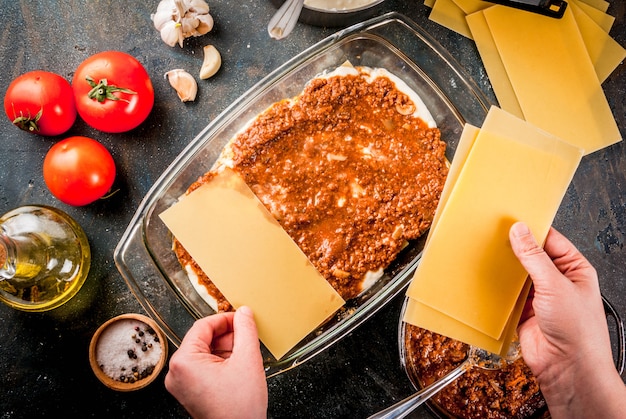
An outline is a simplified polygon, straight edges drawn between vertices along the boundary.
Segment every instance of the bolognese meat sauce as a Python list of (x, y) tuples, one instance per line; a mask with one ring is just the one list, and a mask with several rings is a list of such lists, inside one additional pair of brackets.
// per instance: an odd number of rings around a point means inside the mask
[[(447, 174), (445, 144), (440, 138), (440, 131), (414, 115), (416, 104), (387, 77), (368, 78), (366, 73), (314, 78), (298, 97), (277, 102), (261, 114), (229, 143), (231, 165), (321, 273), (345, 300), (360, 294), (367, 273), (380, 271), (390, 264), (409, 241), (418, 238), (430, 227)], [(190, 192), (214, 176), (209, 172), (189, 187)], [(182, 265), (192, 260), (178, 244), (177, 252)], [(220, 309), (229, 308), (214, 289), (208, 291), (221, 302)], [(204, 284), (211, 284), (198, 267), (196, 271)]]
[[(431, 398), (439, 409), (443, 409), (446, 417), (465, 419), (505, 419), (514, 418), (518, 419), (545, 418), (549, 417), (546, 403), (540, 391), (538, 382), (521, 357), (499, 370), (488, 370), (477, 368), (470, 369)], [(469, 347), (463, 343), (407, 323), (405, 336), (406, 370), (413, 380), (421, 386), (426, 386), (439, 379), (456, 367), (466, 359)]]

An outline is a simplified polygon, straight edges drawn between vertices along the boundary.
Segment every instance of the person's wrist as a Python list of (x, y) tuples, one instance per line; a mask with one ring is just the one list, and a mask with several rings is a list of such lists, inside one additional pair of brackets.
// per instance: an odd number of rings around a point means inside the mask
[(553, 364), (544, 371), (538, 378), (540, 388), (548, 404), (552, 418), (578, 418), (595, 417), (612, 418), (612, 412), (623, 414), (626, 404), (626, 388), (613, 363), (602, 359), (592, 359), (579, 355), (578, 359), (571, 359), (569, 363)]

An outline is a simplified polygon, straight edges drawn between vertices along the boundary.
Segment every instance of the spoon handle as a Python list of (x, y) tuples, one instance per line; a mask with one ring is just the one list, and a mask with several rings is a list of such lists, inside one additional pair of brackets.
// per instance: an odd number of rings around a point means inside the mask
[(403, 418), (419, 406), (425, 402), (472, 367), (472, 363), (468, 359), (441, 378), (428, 386), (393, 405), (369, 417), (369, 419), (398, 419)]
[(269, 36), (275, 39), (281, 39), (287, 36), (293, 29), (300, 15), (303, 6), (304, 0), (286, 0), (270, 20), (268, 27)]

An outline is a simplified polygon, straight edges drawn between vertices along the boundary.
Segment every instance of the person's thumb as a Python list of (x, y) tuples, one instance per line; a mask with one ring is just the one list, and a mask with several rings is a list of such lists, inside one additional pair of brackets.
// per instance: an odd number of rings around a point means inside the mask
[(246, 306), (241, 306), (236, 310), (233, 321), (234, 337), (233, 354), (240, 354), (243, 356), (251, 356), (260, 357), (260, 343), (258, 337), (258, 333), (252, 310)]
[(536, 289), (541, 291), (547, 287), (552, 288), (549, 284), (549, 282), (562, 277), (559, 271), (550, 258), (538, 243), (527, 225), (522, 222), (517, 222), (510, 228), (509, 237), (513, 251), (530, 276)]

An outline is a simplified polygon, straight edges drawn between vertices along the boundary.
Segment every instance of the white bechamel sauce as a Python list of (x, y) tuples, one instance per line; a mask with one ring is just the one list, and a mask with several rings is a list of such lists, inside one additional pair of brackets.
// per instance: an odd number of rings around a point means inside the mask
[(371, 286), (372, 286), (383, 276), (384, 272), (383, 268), (381, 268), (377, 271), (368, 271), (366, 274), (362, 284), (362, 288), (361, 293), (368, 290)]
[(376, 0), (305, 0), (304, 5), (308, 7), (318, 9), (331, 11), (346, 10), (350, 10), (360, 8), (372, 4), (376, 2)]
[(205, 286), (201, 284), (198, 277), (196, 273), (193, 269), (191, 263), (185, 266), (186, 273), (187, 271), (188, 278), (192, 285), (195, 290), (206, 303), (216, 312), (218, 311), (218, 307), (217, 300), (213, 296), (209, 294)]

